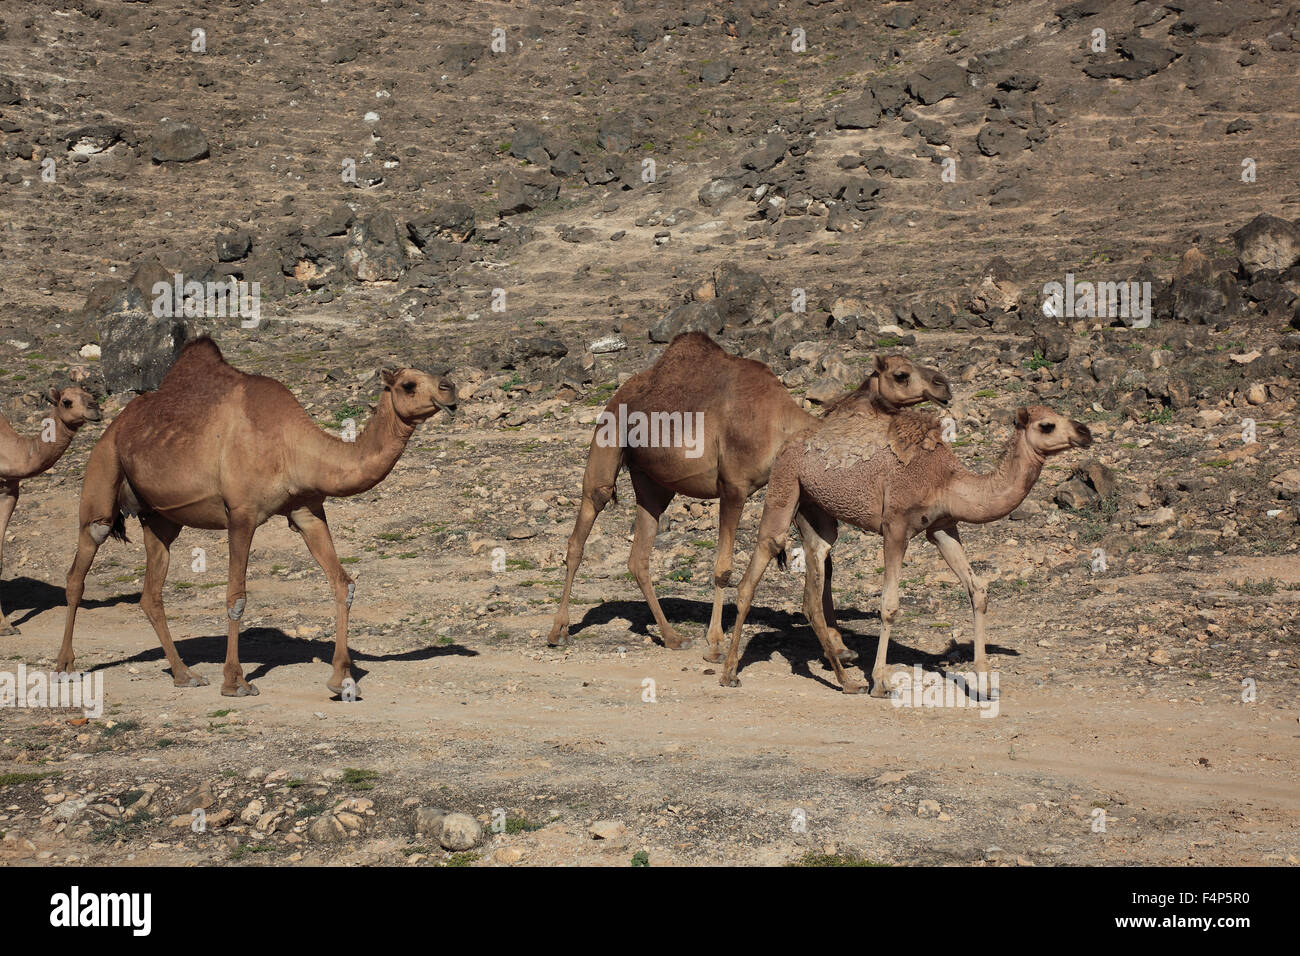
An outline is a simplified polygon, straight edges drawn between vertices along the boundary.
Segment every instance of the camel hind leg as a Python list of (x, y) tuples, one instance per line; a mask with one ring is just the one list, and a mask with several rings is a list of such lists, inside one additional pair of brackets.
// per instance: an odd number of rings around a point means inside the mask
[(573, 530), (568, 540), (566, 556), (566, 577), (561, 598), (547, 642), (550, 646), (564, 646), (571, 642), (569, 634), (569, 610), (571, 589), (581, 562), (586, 541), (598, 515), (615, 495), (617, 474), (622, 462), (623, 449), (617, 446), (605, 446), (593, 441), (584, 475), (582, 500)]
[[(840, 661), (845, 664), (853, 664), (858, 660), (858, 654), (844, 645), (834, 609), (832, 586), (833, 560), (829, 548), (826, 553), (818, 598), (822, 617), (825, 622), (831, 642)], [(794, 520), (806, 544), (812, 537), (821, 537), (832, 547), (838, 536), (838, 521), (820, 508), (810, 502), (801, 502)], [(805, 586), (804, 615), (811, 623), (815, 613), (809, 603), (812, 592)]]
[(170, 548), (182, 527), (157, 514), (149, 513), (140, 516), (146, 553), (146, 574), (141, 599), (142, 609), (156, 632), (172, 672), (174, 685), (178, 687), (193, 687), (206, 686), (209, 681), (188, 669), (177, 652), (167, 624), (162, 595), (170, 565)]
[(79, 508), (79, 531), (77, 551), (67, 576), (65, 624), (62, 642), (56, 665), (57, 672), (70, 672), (75, 662), (73, 636), (77, 612), (84, 593), (84, 582), (99, 547), (112, 534), (120, 519), (118, 499), (124, 477), (110, 433), (106, 432), (92, 451), (87, 464)]
[(689, 648), (693, 642), (683, 637), (667, 622), (655, 593), (649, 569), (649, 559), (659, 527), (659, 519), (674, 496), (673, 492), (660, 486), (642, 473), (633, 471), (632, 476), (637, 508), (633, 542), (627, 563), (644, 596), (659, 627), (664, 646), (676, 650)]
[(805, 518), (800, 524), (806, 555), (806, 570), (804, 608), (813, 629), (844, 693), (849, 694), (865, 693), (867, 684), (848, 678), (844, 666), (844, 648), (837, 632), (831, 629), (825, 617), (824, 593), (831, 586), (827, 576), (830, 553), (838, 532), (836, 520), (822, 513), (816, 522)]
[[(0, 580), (2, 580), (3, 562), (3, 552), (7, 526), (17, 503), (19, 492), (19, 482), (12, 481), (0, 485)], [(10, 623), (0, 605), (0, 635), (11, 635), (19, 633), (18, 629)]]

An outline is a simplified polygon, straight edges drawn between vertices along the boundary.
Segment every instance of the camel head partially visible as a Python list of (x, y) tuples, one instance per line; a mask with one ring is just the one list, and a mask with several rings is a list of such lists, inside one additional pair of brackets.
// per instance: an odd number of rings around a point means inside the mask
[(897, 407), (907, 407), (928, 400), (943, 404), (950, 402), (952, 395), (947, 378), (937, 369), (919, 365), (902, 356), (876, 355), (876, 372), (880, 396)]
[(71, 386), (60, 389), (51, 387), (45, 396), (45, 401), (54, 407), (59, 420), (70, 430), (75, 431), (88, 421), (98, 421), (103, 418), (97, 401), (90, 392), (79, 386)]
[(397, 369), (383, 368), (379, 372), (386, 391), (391, 392), (395, 413), (404, 421), (409, 424), (422, 422), (434, 416), (441, 409), (450, 417), (454, 415), (458, 401), (456, 386), (450, 379), (415, 368), (408, 367)]
[(1041, 404), (1018, 408), (1016, 415), (1016, 428), (1024, 431), (1030, 446), (1042, 456), (1050, 456), (1075, 448), (1088, 447), (1093, 441), (1090, 431), (1083, 423), (1070, 419)]

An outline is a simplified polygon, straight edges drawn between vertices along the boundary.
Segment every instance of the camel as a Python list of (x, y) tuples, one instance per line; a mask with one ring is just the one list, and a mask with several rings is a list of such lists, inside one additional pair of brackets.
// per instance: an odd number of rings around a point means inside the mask
[[(702, 499), (720, 499), (718, 540), (713, 571), (714, 593), (705, 660), (721, 662), (723, 589), (730, 584), (736, 532), (745, 501), (766, 484), (774, 460), (785, 440), (822, 422), (799, 407), (773, 372), (763, 363), (729, 354), (700, 331), (676, 336), (655, 364), (622, 384), (607, 404), (602, 421), (640, 414), (694, 415), (701, 425), (696, 457), (681, 441), (654, 448), (628, 441), (604, 442), (600, 424), (591, 442), (579, 510), (567, 547), (565, 584), (547, 644), (554, 646), (569, 644), (569, 598), (588, 536), (598, 514), (615, 496), (618, 471), (628, 468), (638, 509), (628, 565), (648, 603), (666, 647), (684, 650), (692, 645), (667, 622), (654, 591), (649, 572), (649, 558), (661, 515), (676, 493)], [(900, 356), (877, 357), (875, 371), (854, 391), (833, 403), (838, 417), (885, 414), (929, 399), (946, 403), (951, 395), (946, 378), (937, 369), (922, 367)], [(851, 661), (857, 656), (836, 639), (838, 652)], [(801, 528), (809, 518), (801, 512), (796, 518)], [(824, 613), (834, 622), (833, 607)]]
[(209, 683), (182, 663), (168, 629), (162, 599), (172, 544), (183, 527), (228, 530), (229, 565), (226, 597), (228, 636), (222, 695), (255, 696), (259, 690), (245, 679), (238, 657), (239, 622), (246, 608), (245, 576), (254, 530), (276, 514), (287, 518), (331, 583), (336, 609), (335, 649), (328, 689), (339, 695), (352, 672), (346, 637), (355, 584), (338, 561), (324, 511), (325, 498), (353, 496), (374, 487), (389, 474), (418, 425), (443, 410), (453, 415), (457, 401), (455, 385), (448, 379), (414, 368), (380, 369), (383, 391), (371, 420), (353, 443), (320, 430), (285, 386), (269, 377), (247, 374), (227, 364), (215, 342), (205, 335), (187, 344), (157, 390), (137, 397), (112, 422), (91, 452), (81, 495), (79, 545), (67, 579), (67, 613), (57, 670), (71, 671), (74, 661), (72, 635), (86, 575), (99, 546), (111, 535), (125, 541), (124, 516), (137, 515), (141, 522), (147, 560), (141, 607), (159, 637), (177, 687), (197, 687)]
[[(0, 573), (3, 567), (3, 551), (8, 524), (17, 504), (21, 482), (49, 470), (62, 456), (81, 427), (88, 421), (100, 421), (101, 415), (97, 400), (87, 391), (77, 385), (60, 389), (51, 387), (43, 397), (46, 402), (54, 407), (54, 415), (43, 421), (41, 435), (26, 437), (18, 434), (4, 418), (0, 416)], [(0, 607), (0, 635), (19, 634)]]
[(825, 424), (821, 429), (787, 442), (774, 464), (754, 554), (738, 588), (736, 619), (720, 684), (736, 688), (741, 637), (757, 584), (773, 556), (783, 556), (790, 521), (806, 502), (816, 503), (822, 517), (801, 530), (807, 557), (804, 605), (813, 611), (810, 621), (844, 693), (863, 693), (867, 685), (848, 679), (821, 614), (823, 590), (829, 588), (820, 571), (837, 535), (837, 520), (883, 536), (885, 563), (880, 635), (871, 677), (871, 695), (886, 698), (886, 657), (891, 631), (899, 610), (898, 584), (908, 541), (924, 531), (965, 588), (973, 609), (975, 669), (982, 688), (990, 686), (985, 644), (986, 587), (972, 571), (957, 528), (959, 523), (985, 524), (1007, 516), (1029, 495), (1047, 457), (1092, 444), (1089, 428), (1041, 405), (1018, 408), (1011, 438), (997, 467), (981, 475), (965, 469), (940, 436), (938, 419), (915, 411), (903, 411), (888, 422), (885, 445), (879, 444), (879, 425), (861, 416)]

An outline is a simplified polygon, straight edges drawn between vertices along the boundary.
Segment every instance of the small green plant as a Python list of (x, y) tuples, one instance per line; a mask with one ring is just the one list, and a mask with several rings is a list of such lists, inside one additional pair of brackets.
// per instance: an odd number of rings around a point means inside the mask
[(630, 865), (634, 867), (648, 867), (650, 864), (648, 851), (640, 850), (633, 855), (631, 859)]
[(380, 776), (378, 772), (371, 770), (351, 768), (345, 768), (343, 772), (343, 782), (353, 790), (366, 791), (375, 789), (373, 781)]
[(1050, 367), (1053, 363), (1046, 359), (1041, 350), (1035, 349), (1032, 356), (1024, 363), (1026, 368), (1031, 371), (1041, 369), (1046, 367)]

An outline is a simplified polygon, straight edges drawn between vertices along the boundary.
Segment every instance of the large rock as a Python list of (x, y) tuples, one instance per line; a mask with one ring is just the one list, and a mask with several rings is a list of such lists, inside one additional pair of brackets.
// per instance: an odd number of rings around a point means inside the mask
[(99, 341), (101, 350), (100, 369), (107, 391), (113, 393), (128, 391), (151, 391), (156, 390), (190, 336), (190, 329), (183, 320), (170, 317), (157, 317), (146, 311), (129, 308), (102, 316), (98, 323)]
[(1261, 213), (1233, 234), (1238, 256), (1245, 271), (1252, 276), (1257, 272), (1264, 269), (1283, 271), (1300, 261), (1300, 228), (1291, 222), (1271, 215)]
[(735, 181), (724, 178), (715, 178), (704, 184), (698, 192), (697, 197), (700, 203), (707, 207), (713, 207), (721, 204), (727, 199), (738, 192), (739, 186)]
[(840, 129), (865, 129), (877, 127), (881, 120), (882, 113), (881, 106), (869, 91), (856, 99), (844, 104), (834, 115), (835, 126)]
[(364, 219), (353, 223), (348, 238), (348, 246), (344, 258), (349, 273), (354, 279), (367, 282), (396, 280), (404, 272), (408, 262), (405, 246), (394, 217), (385, 210), (378, 210)]
[(712, 336), (719, 334), (725, 326), (725, 321), (718, 309), (712, 301), (691, 301), (677, 307), (649, 328), (649, 337), (652, 342), (666, 343), (682, 332), (701, 331)]
[(151, 138), (152, 152), (152, 159), (154, 163), (189, 162), (205, 158), (209, 155), (209, 146), (205, 136), (200, 128), (193, 123), (164, 120), (159, 125)]
[(502, 217), (526, 212), (557, 198), (559, 191), (559, 181), (548, 173), (539, 171), (527, 174), (506, 173), (500, 179), (499, 186), (498, 212)]
[(726, 324), (733, 325), (757, 324), (774, 318), (775, 302), (771, 289), (760, 275), (743, 269), (731, 263), (724, 263), (716, 270), (714, 278), (715, 299), (714, 304)]
[(408, 222), (407, 227), (408, 233), (415, 244), (423, 249), (432, 238), (441, 237), (457, 242), (466, 242), (471, 238), (475, 230), (475, 212), (469, 204), (461, 202), (450, 202), (438, 206)]
[(949, 97), (960, 95), (966, 86), (966, 70), (952, 61), (941, 61), (929, 64), (910, 77), (908, 81), (908, 90), (917, 100), (926, 105), (931, 105)]
[(471, 849), (480, 841), (482, 834), (481, 826), (473, 817), (463, 813), (450, 813), (443, 818), (439, 834), (439, 843), (444, 849), (454, 852), (461, 852)]

